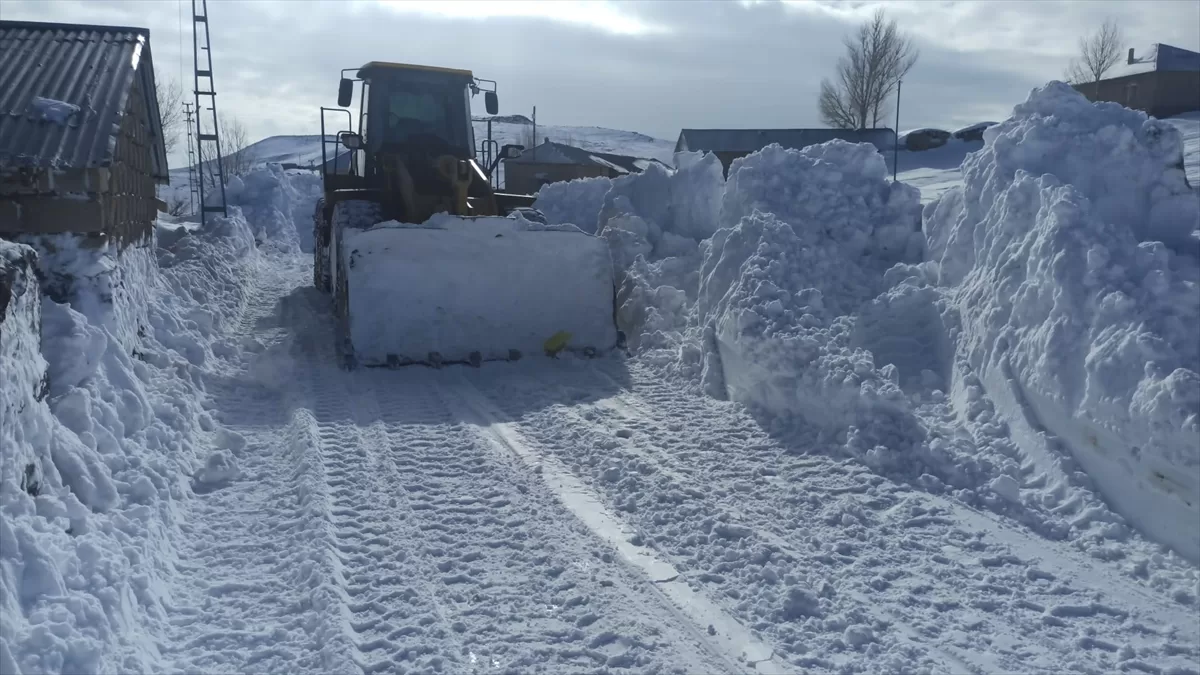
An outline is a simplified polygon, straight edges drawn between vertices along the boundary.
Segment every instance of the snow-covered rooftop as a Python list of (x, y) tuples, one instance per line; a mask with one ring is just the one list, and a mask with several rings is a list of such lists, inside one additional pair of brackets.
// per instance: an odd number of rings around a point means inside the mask
[(1181, 71), (1200, 71), (1200, 53), (1156, 42), (1145, 49), (1130, 48), (1122, 60), (1105, 74), (1105, 80), (1150, 72)]

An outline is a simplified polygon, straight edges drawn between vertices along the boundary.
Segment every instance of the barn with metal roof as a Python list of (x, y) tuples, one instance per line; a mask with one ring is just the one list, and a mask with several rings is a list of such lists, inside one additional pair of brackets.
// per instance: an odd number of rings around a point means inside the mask
[(1138, 54), (1131, 47), (1124, 61), (1114, 65), (1101, 80), (1093, 82), (1073, 82), (1072, 86), (1091, 101), (1105, 101), (1119, 103), (1129, 108), (1143, 111), (1154, 117), (1165, 118), (1200, 109), (1200, 53), (1159, 43)]
[(0, 236), (75, 232), (126, 243), (149, 236), (159, 207), (155, 184), (168, 182), (168, 168), (147, 28), (10, 21), (0, 21)]
[(658, 160), (591, 151), (546, 139), (544, 142), (526, 151), (518, 158), (505, 161), (505, 190), (531, 194), (536, 192), (545, 184), (582, 178), (597, 177), (613, 178), (644, 171), (650, 163), (662, 164)]

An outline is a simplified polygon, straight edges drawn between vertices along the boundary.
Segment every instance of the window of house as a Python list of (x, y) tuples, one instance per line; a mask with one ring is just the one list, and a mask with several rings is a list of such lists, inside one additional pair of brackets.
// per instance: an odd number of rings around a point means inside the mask
[(1136, 103), (1138, 85), (1135, 83), (1126, 84), (1125, 91), (1125, 105), (1128, 107), (1133, 107)]

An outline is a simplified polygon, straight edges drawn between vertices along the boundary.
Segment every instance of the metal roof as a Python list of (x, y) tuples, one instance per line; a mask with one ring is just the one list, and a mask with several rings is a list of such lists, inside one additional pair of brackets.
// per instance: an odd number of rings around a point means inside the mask
[(892, 149), (895, 136), (893, 130), (884, 128), (856, 130), (844, 129), (682, 129), (674, 151), (746, 152), (750, 154), (776, 142), (787, 149), (799, 149), (837, 139), (853, 142), (864, 142), (873, 144), (881, 151)]
[(564, 164), (587, 166), (592, 165), (601, 166), (615, 170), (621, 173), (636, 173), (644, 170), (644, 165), (639, 165), (638, 162), (657, 162), (657, 160), (646, 160), (642, 158), (598, 152), (594, 152), (571, 146), (547, 140), (524, 153), (517, 158), (506, 161), (519, 163)]
[[(154, 140), (153, 169), (154, 178), (166, 181), (168, 167), (156, 97), (148, 28), (11, 21), (0, 21), (0, 169), (25, 168), (84, 169), (111, 166), (117, 135), (135, 79), (139, 77)], [(47, 104), (65, 115), (46, 114)]]
[(360, 67), (359, 72), (359, 77), (362, 77), (362, 72), (378, 69), (413, 70), (460, 76), (469, 79), (474, 79), (472, 71), (468, 70), (422, 65), (391, 62), (372, 61), (367, 63)]
[(1200, 53), (1165, 44), (1157, 43), (1135, 55), (1135, 49), (1130, 49), (1125, 60), (1114, 65), (1105, 75), (1104, 80), (1151, 72), (1190, 71), (1200, 71)]

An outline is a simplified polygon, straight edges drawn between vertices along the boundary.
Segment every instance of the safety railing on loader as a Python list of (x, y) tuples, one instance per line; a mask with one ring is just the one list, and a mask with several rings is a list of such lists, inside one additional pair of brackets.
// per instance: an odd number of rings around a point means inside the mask
[[(342, 175), (340, 159), (344, 156), (346, 160), (345, 175), (355, 175), (356, 169), (356, 164), (354, 160), (354, 151), (347, 149), (343, 150), (339, 132), (331, 137), (326, 132), (326, 115), (330, 112), (344, 114), (347, 118), (347, 124), (345, 131), (353, 131), (353, 118), (350, 111), (340, 108), (333, 108), (321, 107), (321, 134), (322, 178), (328, 184), (330, 175)], [(326, 146), (333, 145), (332, 158)]]

